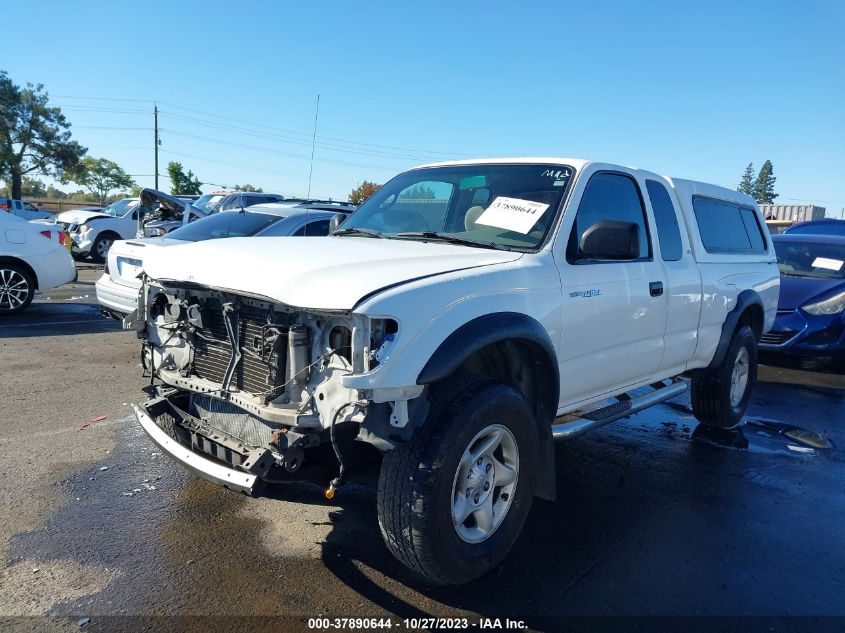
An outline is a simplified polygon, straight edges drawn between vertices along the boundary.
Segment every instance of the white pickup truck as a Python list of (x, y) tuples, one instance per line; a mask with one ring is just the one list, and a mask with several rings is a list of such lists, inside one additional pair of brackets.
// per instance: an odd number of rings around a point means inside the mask
[(772, 242), (754, 200), (733, 190), (616, 165), (574, 159), (522, 158), (434, 164), (401, 173), (376, 192), (329, 237), (214, 240), (151, 252), (137, 310), (124, 321), (143, 339), (142, 365), (161, 382), (134, 412), (150, 437), (184, 467), (234, 490), (257, 495), (264, 483), (301, 478), (330, 451), (335, 476), (326, 492), (330, 498), (369, 450), (380, 467), (377, 510), (382, 533), (390, 552), (429, 583), (448, 584), (470, 582), (500, 562), (516, 540), (535, 497), (556, 497), (553, 440), (569, 438), (690, 390), (694, 413), (703, 424), (731, 428), (742, 420), (756, 379), (757, 341), (774, 323), (780, 280)]

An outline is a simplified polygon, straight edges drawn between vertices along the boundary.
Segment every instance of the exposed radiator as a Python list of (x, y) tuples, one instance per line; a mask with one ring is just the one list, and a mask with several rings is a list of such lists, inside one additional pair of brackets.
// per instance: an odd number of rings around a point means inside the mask
[[(242, 353), (242, 358), (235, 371), (230, 387), (253, 394), (264, 393), (284, 383), (287, 351), (287, 327), (277, 325), (276, 329), (280, 334), (274, 346), (267, 343), (270, 330), (265, 315), (250, 306), (243, 306), (239, 311), (239, 340)], [(232, 348), (227, 336), (222, 307), (216, 300), (206, 303), (205, 326), (195, 340), (193, 364), (193, 372), (199, 377), (221, 384), (232, 355)]]

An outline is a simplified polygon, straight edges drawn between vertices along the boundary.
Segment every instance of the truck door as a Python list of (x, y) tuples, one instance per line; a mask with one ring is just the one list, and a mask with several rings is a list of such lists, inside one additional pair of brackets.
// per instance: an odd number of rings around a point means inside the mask
[(667, 282), (665, 291), (668, 314), (663, 358), (661, 362), (662, 374), (667, 376), (682, 373), (695, 352), (697, 341), (702, 298), (700, 272), (691, 252), (687, 232), (681, 230), (682, 217), (674, 197), (661, 179), (646, 178), (645, 183), (647, 201), (651, 207), (658, 238), (657, 243)]
[[(568, 214), (562, 228), (566, 242), (565, 252), (558, 258), (563, 291), (560, 369), (562, 402), (572, 403), (620, 390), (650, 377), (659, 370), (663, 357), (664, 337), (667, 321), (666, 278), (662, 262), (655, 259), (647, 213), (639, 183), (632, 174), (616, 171), (599, 171), (590, 176), (584, 189), (574, 219)], [(624, 260), (611, 260), (585, 256), (581, 249), (582, 237), (590, 228), (603, 221), (624, 222), (636, 225), (638, 237), (638, 257)]]

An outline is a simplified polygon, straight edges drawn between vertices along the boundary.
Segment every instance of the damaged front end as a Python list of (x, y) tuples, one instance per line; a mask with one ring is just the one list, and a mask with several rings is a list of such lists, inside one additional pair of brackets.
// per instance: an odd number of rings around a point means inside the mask
[[(372, 430), (396, 427), (396, 411), (407, 417), (407, 401), (373, 403), (371, 393), (343, 387), (342, 377), (370, 371), (386, 358), (398, 332), (398, 324), (392, 319), (371, 318), (348, 311), (305, 311), (268, 300), (186, 283), (163, 284), (146, 279), (140, 293), (137, 311), (125, 321), (127, 327), (137, 330), (142, 342), (142, 367), (163, 384), (151, 388), (154, 398), (134, 410), (143, 428), (168, 454), (189, 469), (224, 486), (252, 494), (260, 482), (295, 479), (312, 452), (325, 444), (332, 444), (343, 478), (343, 460), (335, 437), (343, 430), (344, 436), (361, 438), (383, 451), (391, 443)], [(403, 395), (409, 399), (420, 395), (421, 387)]]

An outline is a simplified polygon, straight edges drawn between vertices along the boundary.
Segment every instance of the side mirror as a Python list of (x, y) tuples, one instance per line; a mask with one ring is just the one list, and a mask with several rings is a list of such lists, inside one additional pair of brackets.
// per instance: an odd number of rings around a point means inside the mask
[(580, 241), (578, 259), (597, 260), (635, 260), (640, 257), (639, 246), (639, 226), (635, 223), (606, 220), (595, 223), (584, 232)]
[(336, 213), (331, 217), (329, 224), (329, 235), (335, 232), (345, 220), (349, 217), (348, 214)]

